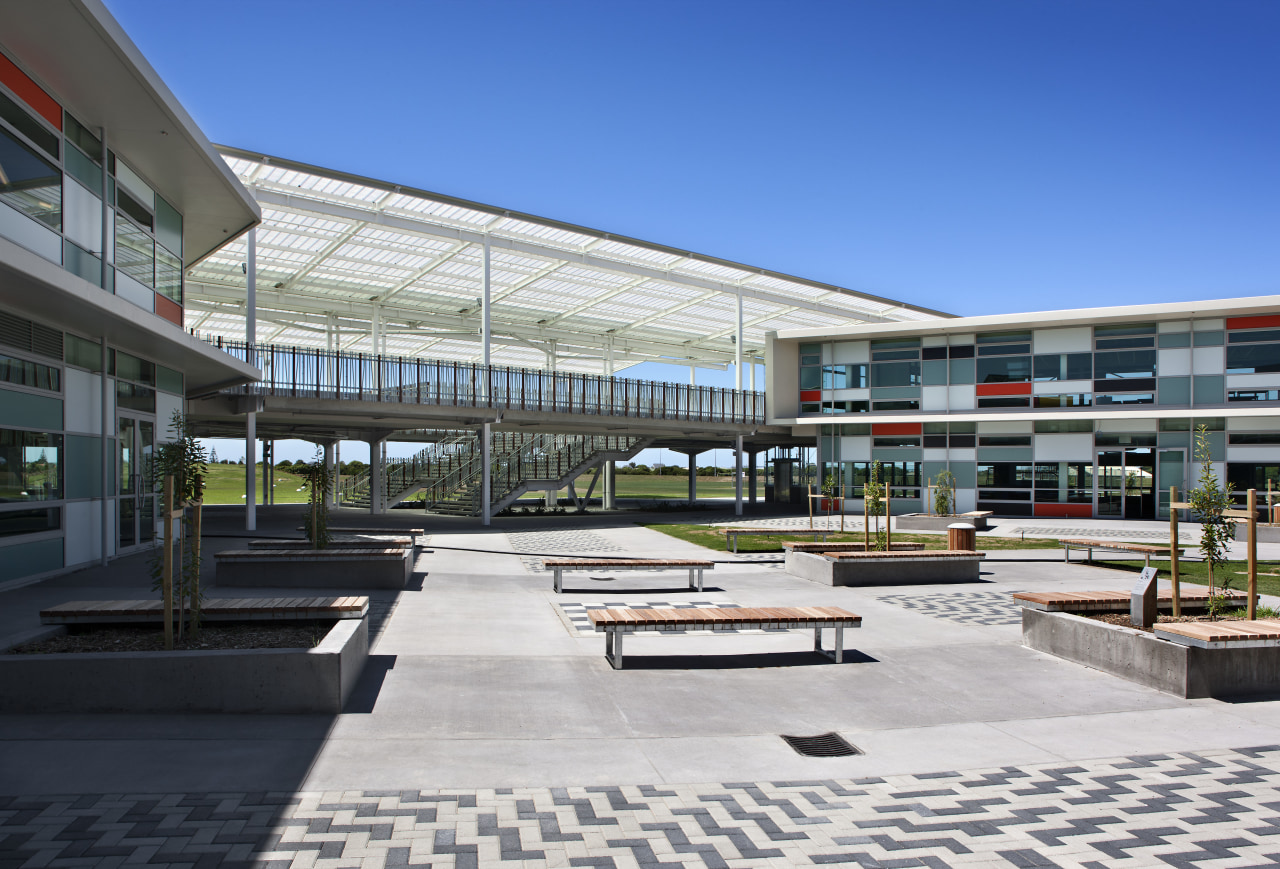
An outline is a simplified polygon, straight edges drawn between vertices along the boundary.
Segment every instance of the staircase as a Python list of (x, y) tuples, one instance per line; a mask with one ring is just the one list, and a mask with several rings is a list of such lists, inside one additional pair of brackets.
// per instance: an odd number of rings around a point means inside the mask
[[(387, 495), (387, 505), (391, 506), (412, 496), (424, 488), (451, 474), (463, 463), (467, 462), (474, 449), (475, 434), (468, 431), (457, 432), (447, 431), (440, 433), (441, 438), (409, 458), (389, 460), (384, 469), (384, 490)], [(339, 503), (348, 506), (368, 509), (371, 503), (371, 471), (367, 469), (357, 475), (344, 478), (339, 489)]]
[[(628, 461), (651, 443), (651, 439), (627, 436), (540, 434), (515, 432), (492, 432), (490, 444), (490, 491), (491, 511), (496, 514), (528, 492), (562, 488), (581, 475), (612, 461)], [(480, 439), (475, 432), (450, 432), (411, 458), (387, 462), (385, 470), (386, 503), (388, 507), (423, 491), (428, 511), (445, 515), (476, 516), (481, 514), (482, 461)], [(370, 507), (370, 472), (343, 480), (339, 495), (340, 503), (350, 507)]]

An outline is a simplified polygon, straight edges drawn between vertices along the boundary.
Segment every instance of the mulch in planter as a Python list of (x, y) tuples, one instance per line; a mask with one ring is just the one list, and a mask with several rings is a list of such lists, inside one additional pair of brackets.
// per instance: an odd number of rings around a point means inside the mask
[[(1155, 633), (1153, 627), (1142, 628), (1132, 624), (1130, 614), (1123, 612), (1107, 612), (1109, 613), (1079, 614), (1090, 619), (1100, 621), (1110, 624), (1128, 627), (1150, 633)], [(1213, 618), (1204, 613), (1193, 615), (1186, 615), (1175, 617), (1165, 614), (1158, 615), (1156, 624), (1161, 624), (1185, 622), (1223, 621), (1231, 621), (1244, 620), (1243, 617), (1226, 616)]]
[[(219, 623), (203, 626), (196, 637), (186, 633), (180, 642), (175, 634), (174, 650), (226, 650), (296, 648), (311, 648), (317, 646), (333, 625), (332, 621), (279, 623), (261, 622), (238, 624)], [(66, 634), (31, 643), (9, 650), (10, 654), (83, 653), (164, 651), (163, 629), (155, 625), (132, 626), (75, 626)]]

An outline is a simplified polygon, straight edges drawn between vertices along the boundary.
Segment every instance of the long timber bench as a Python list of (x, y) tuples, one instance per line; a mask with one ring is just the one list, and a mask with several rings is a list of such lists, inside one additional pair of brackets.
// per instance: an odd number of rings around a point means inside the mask
[[(868, 544), (861, 542), (816, 543), (806, 542), (784, 541), (782, 546), (789, 551), (815, 553), (832, 552), (836, 553), (851, 552), (863, 552), (868, 551)], [(895, 552), (904, 551), (925, 551), (926, 544), (922, 543), (900, 542), (893, 542), (889, 551)]]
[(229, 550), (216, 553), (216, 582), (219, 587), (309, 588), (334, 588), (354, 590), (375, 589), (403, 589), (412, 575), (413, 560), (411, 551), (401, 547), (365, 549), (261, 549)]
[[(420, 553), (421, 547), (417, 541), (426, 534), (425, 528), (393, 528), (365, 526), (328, 526), (327, 531), (336, 538), (349, 539), (374, 539), (390, 537), (400, 539), (406, 537), (410, 538), (410, 545), (414, 547), (415, 555)], [(303, 526), (298, 526), (295, 530), (302, 532), (306, 530)]]
[(815, 542), (819, 540), (826, 541), (829, 535), (834, 532), (825, 529), (805, 528), (763, 528), (740, 527), (736, 528), (724, 528), (718, 529), (721, 534), (725, 535), (727, 543), (731, 544), (733, 553), (737, 555), (738, 547), (738, 537), (743, 536), (790, 536), (811, 535)]
[(980, 575), (980, 564), (986, 553), (964, 550), (928, 550), (924, 551), (819, 552), (799, 552), (788, 556), (786, 570), (790, 574), (816, 582), (834, 586), (918, 584), (977, 581)]
[[(1144, 556), (1146, 566), (1150, 566), (1150, 560), (1153, 555), (1168, 557), (1172, 548), (1168, 545), (1157, 545), (1088, 539), (1060, 539), (1060, 543), (1064, 550), (1064, 561), (1069, 563), (1070, 552), (1074, 549), (1078, 550), (1082, 549), (1087, 551), (1086, 563), (1093, 560), (1093, 552), (1097, 550), (1135, 553)], [(1180, 550), (1180, 557), (1186, 550)]]
[[(622, 669), (622, 645), (624, 635), (629, 633), (680, 630), (736, 631), (745, 628), (772, 629), (802, 629), (813, 628), (815, 632), (814, 649), (838, 663), (843, 663), (843, 633), (845, 628), (861, 627), (862, 617), (837, 607), (732, 608), (628, 609), (597, 609), (587, 611), (596, 631), (605, 633), (605, 656), (614, 669)], [(835, 631), (833, 647), (829, 652), (822, 647), (822, 631), (826, 627)]]
[(1280, 647), (1280, 619), (1263, 619), (1259, 620), (1231, 620), (1208, 622), (1191, 622), (1160, 624), (1154, 626), (1155, 635), (1162, 639), (1182, 645), (1205, 649), (1224, 649), (1273, 648)]
[[(415, 554), (415, 541), (413, 537), (400, 535), (348, 534), (333, 535), (322, 551), (338, 549), (378, 549), (401, 548), (409, 551), (411, 555)], [(250, 549), (281, 550), (310, 549), (309, 543), (295, 540), (277, 539), (259, 539), (249, 541), (248, 545)]]
[[(1016, 592), (1011, 596), (1025, 608), (1049, 612), (1105, 612), (1116, 611), (1129, 612), (1131, 605), (1131, 592), (1105, 590), (1104, 591), (1054, 592)], [(1187, 588), (1183, 586), (1179, 595), (1182, 606), (1191, 609), (1202, 609), (1206, 607), (1210, 596), (1208, 588)], [(1172, 607), (1172, 590), (1167, 588), (1157, 590), (1157, 607), (1167, 609)], [(1228, 590), (1219, 593), (1244, 604), (1248, 596), (1240, 591)]]
[[(369, 600), (363, 596), (268, 598), (206, 598), (201, 607), (201, 620), (208, 622), (315, 620), (328, 619), (360, 619), (368, 613)], [(155, 599), (141, 600), (107, 600), (66, 602), (40, 611), (40, 623), (48, 625), (95, 624), (162, 623), (163, 601)]]
[(544, 568), (553, 571), (553, 589), (555, 593), (562, 593), (562, 574), (567, 571), (591, 571), (595, 572), (684, 570), (688, 572), (690, 589), (703, 590), (703, 571), (714, 569), (714, 562), (701, 560), (661, 559), (548, 559), (543, 561)]

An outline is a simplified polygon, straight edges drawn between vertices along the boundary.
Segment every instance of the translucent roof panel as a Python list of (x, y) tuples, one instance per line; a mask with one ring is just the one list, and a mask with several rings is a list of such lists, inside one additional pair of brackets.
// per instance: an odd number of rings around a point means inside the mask
[[(742, 300), (743, 355), (761, 361), (767, 329), (934, 319), (946, 314), (844, 288), (531, 215), (235, 149), (221, 148), (225, 161), (260, 203), (264, 219), (256, 232), (258, 340), (465, 361), (482, 360), (481, 329), (486, 240), (489, 247), (491, 360), (500, 365), (549, 366), (599, 373), (612, 360), (616, 371), (647, 360), (721, 366), (735, 359), (739, 295)], [(191, 269), (185, 287), (188, 326), (206, 334), (243, 339), (247, 240), (241, 237)]]

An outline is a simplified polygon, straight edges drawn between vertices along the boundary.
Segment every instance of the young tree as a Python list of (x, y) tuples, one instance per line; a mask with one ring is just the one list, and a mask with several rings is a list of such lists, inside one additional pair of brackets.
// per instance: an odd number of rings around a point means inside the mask
[[(1211, 598), (1214, 597), (1214, 584), (1215, 568), (1226, 561), (1234, 529), (1223, 513), (1232, 507), (1232, 486), (1230, 482), (1221, 487), (1212, 466), (1207, 429), (1203, 424), (1196, 431), (1195, 459), (1202, 466), (1197, 487), (1188, 492), (1188, 501), (1202, 526), (1200, 546), (1202, 556), (1208, 566), (1208, 574)], [(1229, 580), (1224, 580), (1223, 588), (1229, 588)]]
[(887, 533), (880, 528), (880, 517), (884, 510), (884, 485), (882, 481), (883, 469), (881, 462), (875, 461), (871, 465), (868, 479), (864, 488), (864, 497), (869, 515), (874, 516), (875, 520), (875, 536), (874, 549), (878, 551), (885, 551), (888, 547)]
[(941, 516), (953, 516), (955, 505), (955, 476), (950, 471), (944, 470), (937, 477), (934, 482), (934, 504), (935, 512)]
[(328, 528), (328, 513), (333, 484), (333, 477), (325, 463), (322, 450), (318, 446), (312, 463), (299, 462), (293, 466), (293, 470), (301, 475), (309, 493), (309, 509), (304, 518), (304, 530), (314, 549), (324, 549), (332, 539)]
[(163, 504), (163, 494), (159, 497), (161, 515), (166, 517), (163, 539), (157, 542), (151, 570), (157, 588), (162, 583), (163, 546), (176, 546), (174, 586), (174, 594), (179, 615), (178, 633), (181, 638), (189, 606), (191, 615), (189, 628), (194, 635), (199, 632), (203, 592), (200, 581), (202, 559), (198, 523), (180, 519), (171, 525), (167, 519), (169, 512), (202, 500), (207, 474), (208, 458), (203, 447), (192, 434), (182, 413), (174, 410), (170, 423), (171, 441), (159, 444), (155, 451), (154, 480), (161, 484), (166, 477), (173, 477), (173, 504)]

